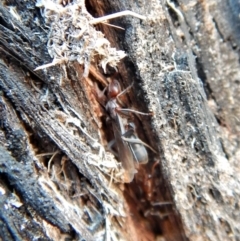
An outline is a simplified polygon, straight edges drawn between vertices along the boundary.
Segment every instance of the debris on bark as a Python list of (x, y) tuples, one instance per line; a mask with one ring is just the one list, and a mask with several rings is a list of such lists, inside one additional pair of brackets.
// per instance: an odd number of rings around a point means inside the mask
[[(239, 134), (239, 52), (238, 8), (233, 1), (174, 1), (106, 1), (104, 5), (96, 0), (57, 1), (53, 0), (23, 1), (8, 0), (0, 4), (0, 169), (0, 236), (2, 240), (94, 240), (239, 240), (239, 221)], [(122, 184), (122, 163), (105, 148), (112, 137), (112, 128), (108, 121), (110, 117), (96, 99), (94, 86), (105, 89), (114, 73), (123, 89), (133, 85), (123, 99), (123, 105), (145, 113), (154, 112), (152, 117), (134, 115), (137, 136), (157, 152), (148, 151), (149, 163), (141, 165), (131, 184)], [(118, 19), (113, 18), (118, 15), (127, 17)], [(112, 28), (116, 23), (120, 28)], [(105, 21), (110, 19), (111, 24)]]

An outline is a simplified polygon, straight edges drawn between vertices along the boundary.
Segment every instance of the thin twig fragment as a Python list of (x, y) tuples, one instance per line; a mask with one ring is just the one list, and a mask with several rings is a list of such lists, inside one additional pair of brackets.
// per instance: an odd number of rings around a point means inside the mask
[(101, 17), (97, 18), (94, 19), (90, 21), (90, 24), (97, 24), (105, 21), (111, 19), (117, 18), (123, 16), (127, 16), (127, 15), (131, 16), (144, 20), (146, 20), (146, 17), (142, 15), (136, 13), (129, 10), (125, 10), (127, 11), (124, 11), (116, 13)]

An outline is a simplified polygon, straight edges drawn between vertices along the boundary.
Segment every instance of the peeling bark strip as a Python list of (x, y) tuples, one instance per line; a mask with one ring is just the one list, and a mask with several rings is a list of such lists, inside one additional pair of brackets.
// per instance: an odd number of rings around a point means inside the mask
[[(239, 101), (240, 96), (239, 79), (239, 10), (234, 1), (158, 1), (105, 1), (104, 5), (97, 0), (75, 1), (38, 1), (36, 5), (48, 7), (39, 9), (32, 1), (5, 1), (4, 5), (0, 4), (0, 193), (0, 240), (32, 240), (39, 238), (46, 240), (173, 240), (236, 240), (240, 239), (239, 186)], [(137, 136), (160, 154), (149, 153), (149, 163), (140, 167), (131, 184), (120, 184), (122, 167), (112, 154), (104, 150), (112, 131), (107, 122), (107, 114), (97, 102), (92, 92), (93, 87), (100, 79), (99, 88), (104, 88), (108, 83), (106, 76), (109, 65), (118, 69), (118, 79), (123, 89), (134, 83), (126, 99), (126, 107), (145, 112), (154, 111), (154, 118), (135, 116)], [(124, 27), (124, 31), (103, 24), (93, 25), (105, 16), (129, 10), (147, 18), (144, 20), (126, 16), (120, 19), (110, 19), (108, 23)], [(128, 57), (118, 62), (124, 55), (121, 49), (125, 49)]]

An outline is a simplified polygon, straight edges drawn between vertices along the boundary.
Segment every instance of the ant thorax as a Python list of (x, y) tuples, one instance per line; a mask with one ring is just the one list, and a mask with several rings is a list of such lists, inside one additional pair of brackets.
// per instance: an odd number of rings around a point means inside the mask
[(115, 99), (110, 99), (107, 103), (105, 107), (107, 112), (108, 112), (111, 118), (115, 120), (117, 116), (117, 112), (116, 109), (120, 106), (117, 104), (117, 100)]

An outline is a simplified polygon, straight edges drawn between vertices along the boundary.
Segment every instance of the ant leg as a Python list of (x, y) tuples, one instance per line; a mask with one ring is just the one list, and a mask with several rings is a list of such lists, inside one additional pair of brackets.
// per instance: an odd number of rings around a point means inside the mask
[(132, 82), (132, 84), (127, 87), (127, 88), (122, 91), (116, 96), (117, 99), (117, 101), (120, 96), (125, 94), (129, 89), (133, 87), (134, 82)]
[(124, 108), (116, 107), (115, 110), (120, 113), (122, 114), (129, 115), (125, 113), (130, 112), (137, 114), (149, 116), (151, 116), (154, 114), (152, 113), (146, 113), (138, 111), (132, 109)]
[(104, 108), (107, 100), (106, 99), (105, 93), (107, 89), (107, 87), (106, 87), (101, 91), (96, 83), (94, 83), (94, 90), (93, 88), (92, 92), (95, 96), (98, 102), (99, 102)]
[(137, 114), (151, 116), (154, 114), (152, 113), (146, 113), (138, 111), (132, 109), (122, 108), (116, 108), (117, 110), (121, 111), (125, 112), (123, 111), (127, 112), (131, 112)]
[(144, 142), (140, 139), (138, 137), (136, 133), (136, 128), (134, 124), (130, 122), (129, 124), (128, 122), (128, 125), (129, 129), (123, 134), (121, 136), (122, 140), (123, 140), (129, 143), (144, 145), (145, 146), (151, 150), (155, 153), (157, 154), (157, 152), (150, 146)]
[[(131, 112), (137, 114), (145, 115), (150, 116), (148, 115), (152, 116), (154, 114), (152, 113), (147, 113), (141, 112), (131, 109), (116, 107), (115, 109), (120, 112), (122, 111), (122, 112), (126, 111), (124, 112)], [(126, 94), (126, 93), (129, 89), (133, 87), (134, 82), (132, 82), (132, 84), (125, 89), (116, 96), (117, 102), (119, 102), (122, 106), (122, 104), (119, 98), (120, 96)]]
[(145, 146), (155, 153), (156, 154), (158, 153), (150, 146), (146, 143), (141, 140), (137, 137), (135, 135), (135, 138), (132, 138), (124, 137), (124, 135), (121, 136), (122, 140), (124, 140), (126, 142), (135, 144), (139, 144)]
[[(125, 89), (119, 93), (117, 94), (116, 99), (119, 104), (120, 102), (120, 105), (124, 105), (123, 104), (119, 97), (126, 94), (129, 90), (129, 89), (133, 87), (134, 82), (132, 82), (132, 84)], [(119, 88), (120, 86), (118, 82)]]

